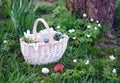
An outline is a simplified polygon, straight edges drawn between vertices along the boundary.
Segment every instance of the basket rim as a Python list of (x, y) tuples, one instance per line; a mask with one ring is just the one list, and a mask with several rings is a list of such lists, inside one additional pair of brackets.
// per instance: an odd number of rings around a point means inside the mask
[(60, 43), (62, 43), (66, 38), (67, 42), (69, 38), (66, 34), (63, 35), (66, 36), (58, 41), (56, 41), (52, 43), (48, 42), (50, 43), (39, 43), (41, 42), (35, 43), (28, 43), (23, 40), (23, 38), (20, 38), (20, 42), (24, 42), (23, 43), (31, 46), (35, 44), (44, 45), (52, 45), (50, 44), (54, 45)]

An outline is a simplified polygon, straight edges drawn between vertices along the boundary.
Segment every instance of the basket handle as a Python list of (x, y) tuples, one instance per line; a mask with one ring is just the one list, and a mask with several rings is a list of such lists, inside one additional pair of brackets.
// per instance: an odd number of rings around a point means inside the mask
[(37, 26), (39, 22), (42, 22), (46, 28), (46, 29), (48, 33), (50, 43), (54, 42), (53, 41), (53, 38), (51, 33), (49, 29), (49, 27), (46, 21), (42, 18), (38, 18), (35, 22), (33, 28), (33, 36), (34, 34), (36, 38), (37, 36)]

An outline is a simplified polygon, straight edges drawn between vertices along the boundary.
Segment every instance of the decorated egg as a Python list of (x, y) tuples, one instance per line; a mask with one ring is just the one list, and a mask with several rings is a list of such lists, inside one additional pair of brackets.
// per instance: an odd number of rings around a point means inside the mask
[(62, 64), (56, 64), (54, 67), (54, 72), (62, 72), (64, 69), (64, 65)]
[(54, 38), (56, 41), (59, 41), (61, 37), (61, 33), (57, 33), (59, 32), (55, 33)]
[(44, 38), (44, 42), (47, 43), (49, 42), (49, 39), (48, 38)]

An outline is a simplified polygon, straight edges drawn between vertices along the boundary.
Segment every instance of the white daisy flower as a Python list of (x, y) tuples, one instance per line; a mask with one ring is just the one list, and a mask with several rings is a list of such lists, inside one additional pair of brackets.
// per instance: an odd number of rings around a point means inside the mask
[(78, 61), (75, 59), (73, 59), (73, 62), (76, 63)]
[(77, 38), (75, 37), (71, 38), (74, 40)]
[(26, 32), (24, 32), (24, 36), (27, 38), (30, 38), (31, 37), (30, 32), (30, 30), (27, 30), (27, 34)]
[(87, 36), (89, 39), (91, 35), (87, 35)]
[(55, 27), (58, 29), (61, 27), (59, 26)]
[(70, 28), (69, 33), (71, 33), (75, 32), (75, 29), (71, 29)]
[(70, 28), (69, 33), (72, 33), (72, 30)]
[(84, 12), (83, 17), (87, 17), (87, 14), (85, 13)]
[(92, 22), (95, 20), (92, 18), (89, 20)]
[(87, 66), (89, 64), (89, 60), (88, 59), (85, 63)]
[(72, 29), (72, 32), (75, 32), (75, 29)]
[(115, 68), (111, 71), (114, 73), (116, 73), (116, 69)]
[(98, 19), (96, 22), (97, 23), (99, 23)]
[(101, 27), (101, 24), (98, 24), (98, 27)]
[(48, 74), (49, 73), (49, 69), (47, 68), (42, 68), (42, 73), (44, 74)]
[(88, 25), (87, 27), (88, 29), (91, 28), (91, 25)]
[(115, 57), (112, 55), (108, 57), (112, 60), (115, 60)]
[(97, 30), (97, 27), (94, 27), (95, 30)]
[(2, 41), (5, 43), (7, 43), (7, 40)]

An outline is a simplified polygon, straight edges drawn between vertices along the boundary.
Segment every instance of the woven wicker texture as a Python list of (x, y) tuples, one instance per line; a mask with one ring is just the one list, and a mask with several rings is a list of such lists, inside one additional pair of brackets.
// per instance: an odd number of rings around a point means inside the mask
[(46, 64), (59, 61), (64, 53), (66, 49), (68, 40), (68, 36), (66, 35), (64, 35), (64, 38), (63, 38), (58, 41), (54, 41), (52, 35), (53, 34), (49, 31), (49, 27), (45, 20), (43, 18), (39, 18), (35, 21), (33, 29), (33, 35), (36, 36), (37, 36), (37, 31), (36, 33), (37, 26), (39, 22), (42, 22), (46, 28), (47, 29), (50, 42), (48, 43), (26, 43), (21, 37), (20, 40), (20, 44), (22, 53), (26, 62), (33, 65), (37, 65)]

